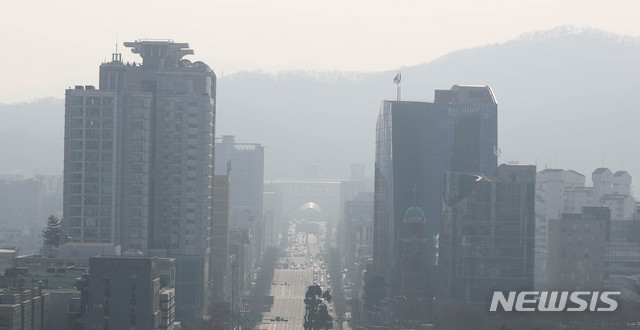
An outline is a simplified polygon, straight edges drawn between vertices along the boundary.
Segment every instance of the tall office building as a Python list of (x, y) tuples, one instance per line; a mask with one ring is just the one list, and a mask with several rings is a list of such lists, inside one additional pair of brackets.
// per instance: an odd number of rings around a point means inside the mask
[(249, 250), (241, 249), (243, 255), (238, 255), (237, 262), (244, 264), (238, 268), (246, 285), (250, 284), (250, 273), (258, 264), (265, 246), (266, 236), (266, 228), (263, 217), (264, 154), (264, 147), (257, 143), (236, 143), (233, 135), (227, 135), (216, 139), (216, 175), (229, 175), (229, 229), (235, 233), (230, 236), (230, 244), (249, 245)]
[(100, 66), (99, 90), (92, 86), (77, 86), (66, 91), (65, 109), (64, 188), (63, 204), (64, 216), (64, 233), (68, 242), (109, 243), (122, 246), (123, 251), (134, 249), (149, 255), (176, 258), (177, 281), (176, 286), (177, 311), (179, 319), (198, 319), (202, 317), (205, 306), (206, 283), (208, 279), (214, 155), (215, 107), (216, 76), (206, 64), (182, 59), (186, 55), (193, 54), (187, 43), (176, 43), (172, 41), (142, 40), (123, 44), (142, 57), (142, 63), (123, 63), (120, 54), (113, 54), (112, 60)]
[[(396, 257), (399, 243), (398, 230), (406, 211), (411, 207), (417, 207), (424, 211), (428, 231), (426, 237), (437, 237), (441, 208), (442, 175), (448, 171), (481, 173), (487, 175), (493, 175), (497, 165), (497, 103), (492, 91), (488, 86), (463, 86), (455, 85), (449, 90), (436, 90), (434, 102), (383, 101), (377, 123), (375, 176), (374, 245), (373, 257), (376, 271), (391, 283), (391, 295), (399, 292), (398, 276), (393, 270), (398, 269)], [(433, 266), (427, 266), (425, 283), (433, 283), (435, 271)], [(433, 255), (424, 257), (424, 263), (436, 259)], [(429, 288), (429, 295), (436, 294)]]
[(443, 211), (439, 243), (439, 265), (441, 277), (439, 282), (443, 297), (457, 301), (485, 305), (489, 304), (494, 291), (520, 291), (533, 289), (535, 221), (534, 203), (536, 174), (534, 165), (508, 165), (504, 164), (499, 166), (494, 177), (488, 177), (465, 173), (447, 173), (444, 177)]

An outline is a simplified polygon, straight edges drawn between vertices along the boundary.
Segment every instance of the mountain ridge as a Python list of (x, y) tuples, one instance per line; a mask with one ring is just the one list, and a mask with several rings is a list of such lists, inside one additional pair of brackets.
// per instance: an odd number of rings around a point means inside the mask
[[(499, 103), (499, 142), (504, 155), (499, 161), (518, 160), (544, 167), (571, 167), (585, 174), (602, 165), (640, 174), (640, 155), (635, 157), (631, 142), (640, 137), (633, 123), (637, 121), (635, 95), (640, 82), (640, 38), (619, 35), (599, 29), (564, 26), (549, 30), (526, 33), (517, 38), (500, 43), (458, 50), (425, 63), (377, 72), (314, 71), (296, 70), (273, 73), (246, 71), (219, 78), (217, 135), (235, 134), (237, 142), (255, 142), (265, 144), (265, 178), (303, 177), (305, 163), (319, 165), (321, 177), (347, 179), (350, 163), (365, 163), (369, 178), (373, 175), (375, 126), (381, 99), (396, 99), (396, 87), (392, 81), (398, 70), (402, 72), (402, 100), (433, 100), (433, 89), (449, 89), (453, 84), (477, 84), (491, 86)], [(59, 140), (58, 155), (46, 151), (48, 158), (62, 169), (62, 133), (48, 134)], [(58, 109), (52, 112), (62, 117), (64, 101), (58, 99), (49, 105)], [(16, 109), (16, 104), (0, 104), (0, 116), (5, 119), (7, 109)], [(63, 117), (52, 122), (61, 133)], [(4, 165), (0, 165), (0, 172), (10, 170)], [(8, 124), (4, 119), (5, 125), (0, 124), (0, 133)], [(22, 112), (30, 107), (22, 105)]]

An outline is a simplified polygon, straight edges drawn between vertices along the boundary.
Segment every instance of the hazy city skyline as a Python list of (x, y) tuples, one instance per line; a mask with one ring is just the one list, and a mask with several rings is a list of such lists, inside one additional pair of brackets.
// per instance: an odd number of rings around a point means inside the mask
[[(134, 4), (118, 0), (103, 6), (74, 0), (51, 3), (30, 0), (0, 4), (3, 15), (0, 26), (6, 33), (0, 34), (0, 42), (20, 51), (18, 60), (7, 51), (0, 56), (4, 75), (0, 77), (1, 103), (21, 102), (43, 97), (59, 97), (59, 91), (79, 82), (92, 83), (95, 59), (107, 60), (118, 42), (121, 50), (123, 41), (144, 38), (171, 38), (177, 41), (188, 40), (197, 51), (193, 59), (207, 62), (221, 76), (244, 70), (274, 72), (282, 70), (345, 71), (384, 71), (427, 62), (457, 50), (504, 42), (533, 31), (547, 30), (560, 25), (586, 26), (628, 36), (640, 36), (640, 26), (632, 23), (640, 9), (640, 4), (632, 1), (564, 1), (534, 0), (513, 2), (499, 0), (479, 3), (468, 0), (438, 3), (417, 1), (379, 4), (362, 1), (330, 1), (317, 6), (286, 0), (264, 2), (252, 1), (196, 1), (176, 7), (168, 2), (139, 2)], [(135, 61), (137, 56), (122, 50), (124, 61)], [(31, 65), (14, 65), (17, 61)], [(75, 56), (81, 49), (83, 56)]]
[[(0, 40), (6, 48), (0, 61), (0, 200), (0, 329), (131, 329), (148, 330), (211, 329), (339, 329), (594, 328), (634, 326), (640, 321), (640, 204), (633, 195), (632, 175), (640, 172), (640, 158), (634, 143), (639, 136), (636, 93), (640, 82), (640, 24), (634, 24), (640, 5), (629, 0), (521, 0), (377, 3), (329, 0), (317, 5), (289, 0), (190, 1), (88, 2), (61, 0), (53, 4), (29, 0), (0, 5)], [(562, 290), (561, 308), (589, 301), (575, 298), (592, 289), (591, 312), (613, 294), (611, 314), (492, 314), (497, 300), (508, 313), (517, 293), (516, 312), (526, 303), (539, 312), (554, 311), (557, 296), (544, 290)]]

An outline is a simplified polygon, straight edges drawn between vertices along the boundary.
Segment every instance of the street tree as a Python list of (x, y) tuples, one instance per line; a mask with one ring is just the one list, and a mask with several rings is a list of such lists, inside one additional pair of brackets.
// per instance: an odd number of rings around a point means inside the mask
[(62, 234), (63, 236), (62, 222), (63, 220), (58, 218), (53, 215), (50, 215), (47, 221), (47, 225), (43, 232), (44, 245), (51, 245), (57, 247), (62, 243)]
[(326, 303), (330, 303), (332, 298), (328, 290), (323, 292), (319, 285), (308, 286), (308, 290), (306, 293), (304, 302), (305, 304), (304, 329), (308, 330), (333, 329), (333, 319), (329, 314)]

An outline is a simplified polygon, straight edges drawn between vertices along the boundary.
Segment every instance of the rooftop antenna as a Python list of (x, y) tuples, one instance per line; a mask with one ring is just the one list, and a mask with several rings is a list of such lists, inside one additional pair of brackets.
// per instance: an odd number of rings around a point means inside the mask
[(118, 51), (118, 47), (117, 36), (116, 38), (115, 49), (115, 53), (112, 54), (112, 62), (122, 63), (122, 57), (120, 53)]
[(393, 81), (397, 86), (397, 101), (400, 101), (400, 96), (401, 90), (400, 86), (401, 78), (401, 72), (400, 72), (394, 77)]

